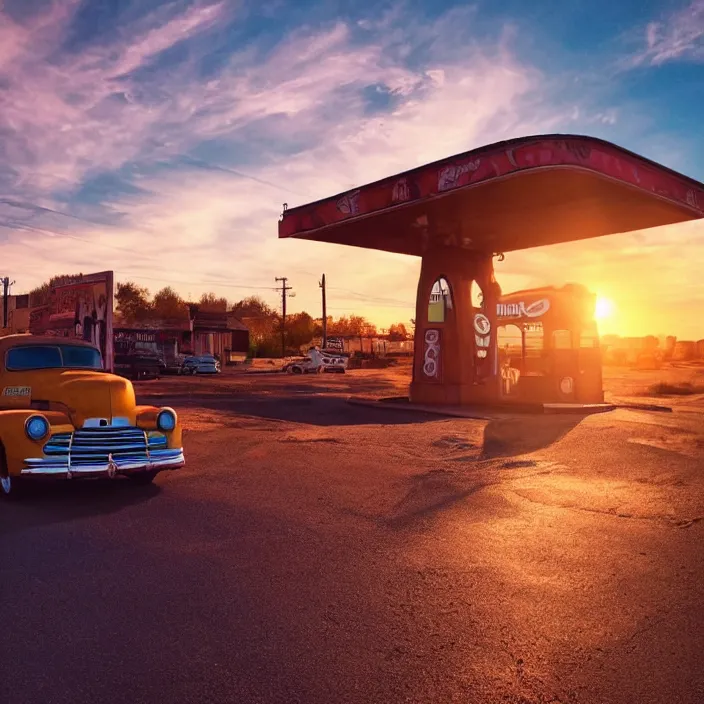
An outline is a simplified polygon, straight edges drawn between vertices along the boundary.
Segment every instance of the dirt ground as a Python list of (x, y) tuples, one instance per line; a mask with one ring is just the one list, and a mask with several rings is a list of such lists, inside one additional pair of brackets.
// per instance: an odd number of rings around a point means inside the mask
[(117, 482), (66, 486), (38, 493), (23, 504), (0, 507), (0, 595), (4, 599), (0, 652), (13, 654), (0, 682), (0, 700), (9, 704), (103, 702), (415, 703), (472, 703), (700, 704), (704, 699), (704, 415), (704, 394), (645, 395), (648, 388), (701, 384), (702, 368), (684, 366), (649, 372), (605, 369), (606, 398), (672, 406), (670, 413), (625, 409), (586, 417), (495, 414), (484, 420), (459, 419), (349, 405), (348, 395), (392, 396), (406, 393), (408, 366), (390, 370), (361, 370), (342, 375), (293, 376), (228, 370), (216, 378), (170, 378), (136, 385), (140, 401), (176, 407), (185, 426), (186, 468), (160, 476), (148, 491)]

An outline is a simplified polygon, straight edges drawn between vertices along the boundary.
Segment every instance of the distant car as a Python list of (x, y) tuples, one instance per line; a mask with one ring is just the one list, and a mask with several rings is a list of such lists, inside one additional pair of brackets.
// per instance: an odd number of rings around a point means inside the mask
[(127, 354), (116, 354), (114, 360), (114, 368), (115, 374), (131, 380), (157, 379), (163, 371), (163, 362), (157, 355), (146, 352), (134, 352)]
[(347, 368), (347, 358), (340, 355), (330, 355), (324, 354), (322, 361), (323, 367), (322, 371), (328, 373), (345, 373)]
[(347, 366), (347, 361), (346, 357), (339, 355), (334, 355), (315, 349), (311, 349), (306, 357), (289, 362), (282, 367), (282, 371), (293, 374), (316, 373), (345, 373)]
[(293, 360), (287, 363), (282, 367), (282, 371), (291, 374), (318, 373), (322, 372), (322, 365), (314, 363), (308, 358), (302, 358), (300, 359)]
[(193, 356), (185, 358), (181, 367), (181, 374), (191, 375), (204, 374), (218, 374), (221, 370), (219, 361), (213, 355), (203, 355), (201, 356)]

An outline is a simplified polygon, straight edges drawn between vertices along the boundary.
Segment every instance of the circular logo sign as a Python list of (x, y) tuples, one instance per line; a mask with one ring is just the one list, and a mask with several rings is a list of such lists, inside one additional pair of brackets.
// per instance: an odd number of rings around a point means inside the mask
[(562, 378), (560, 382), (560, 390), (562, 394), (567, 395), (571, 395), (574, 390), (574, 382), (572, 378), (567, 376)]
[(491, 324), (487, 316), (483, 314), (479, 313), (474, 316), (474, 326), (476, 333), (483, 336), (488, 335), (491, 329)]

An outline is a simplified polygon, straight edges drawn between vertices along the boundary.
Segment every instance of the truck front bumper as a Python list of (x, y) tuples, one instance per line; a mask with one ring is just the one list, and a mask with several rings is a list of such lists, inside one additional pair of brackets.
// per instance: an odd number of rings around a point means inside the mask
[(148, 472), (177, 469), (185, 465), (183, 449), (168, 449), (152, 450), (147, 458), (125, 458), (109, 456), (106, 461), (101, 458), (94, 461), (83, 459), (73, 463), (70, 457), (57, 457), (27, 458), (24, 462), (24, 467), (21, 471), (21, 477), (54, 477), (59, 478), (88, 477), (112, 477)]

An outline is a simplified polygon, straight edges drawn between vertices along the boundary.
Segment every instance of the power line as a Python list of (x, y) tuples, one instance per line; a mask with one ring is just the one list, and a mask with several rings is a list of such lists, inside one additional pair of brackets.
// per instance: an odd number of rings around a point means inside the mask
[(152, 277), (139, 274), (133, 273), (134, 278), (141, 280), (157, 281), (161, 283), (168, 282), (192, 286), (216, 286), (224, 288), (264, 290), (273, 291), (280, 291), (275, 287), (261, 285), (247, 284), (230, 284), (218, 281), (202, 281), (198, 282), (191, 280), (186, 281), (182, 280), (174, 279), (169, 276), (159, 277)]
[[(126, 253), (133, 254), (133, 249), (54, 230), (49, 228), (17, 223), (4, 224), (0, 223), (0, 227), (17, 230), (32, 231), (52, 237), (63, 237), (93, 245), (97, 247), (103, 247)], [(375, 296), (366, 296), (354, 290), (342, 287), (328, 287), (332, 290), (343, 291), (349, 294), (348, 300), (357, 300), (378, 305), (384, 304), (396, 304), (402, 308), (409, 304), (397, 299)], [(93, 224), (99, 224), (89, 220), (29, 203), (7, 199), (0, 199), (0, 203), (3, 203), (35, 212), (36, 215), (38, 211), (48, 212)], [(237, 285), (225, 283), (224, 281), (203, 281), (200, 285), (216, 286), (224, 288), (232, 288), (279, 291), (275, 287), (243, 284)], [(138, 277), (147, 280), (162, 281), (166, 280), (159, 278), (140, 275)], [(181, 284), (188, 285), (194, 282), (173, 280), (168, 276), (168, 280)], [(308, 275), (313, 276), (312, 272), (295, 267), (297, 270)], [(232, 172), (238, 175), (256, 180), (261, 180), (246, 175)], [(210, 165), (226, 171), (233, 171), (215, 165)], [(155, 259), (158, 255), (146, 255)], [(27, 247), (32, 244), (24, 242)]]
[(4, 204), (16, 208), (30, 211), (33, 215), (37, 215), (41, 213), (48, 213), (61, 216), (65, 218), (71, 219), (101, 227), (115, 227), (109, 223), (102, 223), (61, 211), (27, 201), (17, 200), (9, 198), (0, 198), (0, 204)]
[[(0, 223), (0, 227), (4, 227), (8, 229), (30, 231), (36, 232), (47, 235), (51, 237), (64, 237), (75, 240), (113, 249), (119, 251), (134, 254), (134, 249), (121, 247), (103, 242), (99, 242), (86, 238), (45, 228), (21, 224), (16, 224), (8, 225)], [(225, 288), (235, 288), (277, 291), (278, 289), (274, 287), (261, 285), (240, 284), (240, 285), (229, 284), (223, 281), (202, 281), (201, 285), (217, 286)], [(166, 281), (188, 285), (195, 283), (191, 281), (181, 281), (173, 279), (168, 275), (162, 278), (152, 277), (147, 275), (137, 274), (133, 272), (133, 277), (142, 279), (161, 282)], [(31, 243), (27, 242), (23, 242), (24, 246), (32, 247)], [(154, 259), (158, 255), (149, 255)], [(129, 271), (122, 268), (122, 271)]]
[[(134, 248), (128, 248), (115, 245), (61, 232), (47, 228), (28, 225), (16, 223), (12, 224), (4, 224), (0, 223), (0, 227), (12, 230), (21, 230), (35, 232), (46, 235), (50, 237), (61, 237), (83, 242), (93, 245), (95, 245), (134, 255)], [(29, 242), (21, 242), (19, 243), (30, 247), (34, 246)], [(157, 255), (147, 255), (151, 258), (156, 258)]]
[[(402, 306), (378, 305), (374, 307), (381, 309), (386, 309), (403, 310), (404, 308), (409, 309), (414, 309), (414, 304), (410, 304), (406, 306)], [(328, 307), (327, 311), (346, 312), (353, 312), (361, 310), (359, 307), (354, 308), (338, 307)]]
[(219, 165), (202, 159), (191, 157), (187, 155), (180, 155), (185, 162), (197, 167), (228, 173), (237, 177), (253, 181), (269, 187), (306, 198), (311, 198), (308, 194), (299, 192), (264, 179), (249, 175), (237, 170)]
[(397, 303), (400, 305), (406, 305), (405, 302), (398, 299), (376, 296), (368, 296), (351, 289), (339, 287), (328, 287), (332, 290), (343, 291), (352, 294), (347, 297), (351, 300), (357, 300), (373, 302), (373, 301), (393, 303)]

